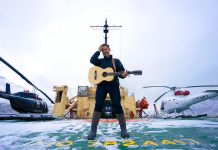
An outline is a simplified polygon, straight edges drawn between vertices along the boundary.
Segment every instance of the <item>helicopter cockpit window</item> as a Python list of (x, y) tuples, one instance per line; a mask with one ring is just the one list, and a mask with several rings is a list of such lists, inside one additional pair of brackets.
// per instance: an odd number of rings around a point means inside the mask
[(161, 108), (160, 108), (163, 112), (164, 108), (164, 102), (161, 103)]
[(88, 86), (78, 86), (78, 96), (83, 97), (87, 97), (88, 95)]
[(56, 98), (55, 103), (60, 103), (61, 101), (61, 99), (63, 91), (58, 91), (57, 94)]

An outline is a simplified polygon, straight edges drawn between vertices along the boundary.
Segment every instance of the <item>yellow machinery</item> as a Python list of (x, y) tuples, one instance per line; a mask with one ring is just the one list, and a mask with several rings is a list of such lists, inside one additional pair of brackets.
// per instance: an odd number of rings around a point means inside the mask
[[(93, 110), (94, 112), (95, 100), (96, 86), (89, 87), (87, 86), (78, 86), (78, 88), (77, 95), (69, 99), (67, 96), (68, 91), (68, 87), (66, 86), (54, 86), (54, 91), (56, 92), (55, 103), (54, 107), (53, 108), (53, 115), (60, 117), (76, 118), (81, 119), (88, 119), (92, 118)], [(128, 93), (127, 89), (123, 88), (125, 87), (120, 87), (121, 100), (121, 104), (126, 118), (138, 118), (138, 114), (136, 113), (138, 108), (136, 108), (136, 103), (134, 95), (129, 96)], [(105, 101), (105, 107), (103, 111), (103, 117), (107, 118), (111, 118), (115, 117), (111, 109), (111, 102), (110, 97), (108, 94)]]

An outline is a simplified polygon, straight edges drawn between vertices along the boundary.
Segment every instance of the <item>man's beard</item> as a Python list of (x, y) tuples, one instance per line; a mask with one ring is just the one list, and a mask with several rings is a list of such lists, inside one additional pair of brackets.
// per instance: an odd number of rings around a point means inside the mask
[(104, 53), (105, 58), (107, 56), (109, 56), (109, 53)]

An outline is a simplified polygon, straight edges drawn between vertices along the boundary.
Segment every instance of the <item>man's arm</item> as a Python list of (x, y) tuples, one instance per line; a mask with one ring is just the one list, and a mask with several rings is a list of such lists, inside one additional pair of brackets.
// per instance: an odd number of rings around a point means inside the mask
[(123, 65), (119, 59), (116, 59), (117, 61), (116, 65), (117, 63), (117, 71), (119, 72), (123, 72), (122, 75), (121, 75), (118, 77), (123, 79), (127, 76), (128, 76), (127, 70), (126, 72), (125, 69), (123, 66)]
[(102, 45), (100, 45), (98, 51), (96, 51), (93, 55), (90, 60), (90, 64), (91, 63), (94, 65), (98, 66), (99, 64), (99, 59), (98, 58), (102, 50)]
[(99, 61), (98, 56), (99, 58), (100, 52), (98, 51), (96, 51), (93, 55), (90, 60), (90, 64), (91, 63), (94, 65), (98, 66), (99, 65)]

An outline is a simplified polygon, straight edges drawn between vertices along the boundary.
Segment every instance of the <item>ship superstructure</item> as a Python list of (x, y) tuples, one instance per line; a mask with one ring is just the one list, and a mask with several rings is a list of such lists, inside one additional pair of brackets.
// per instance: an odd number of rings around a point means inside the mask
[[(65, 84), (65, 86), (54, 86), (54, 91), (56, 92), (55, 103), (53, 109), (53, 115), (60, 117), (74, 118), (83, 119), (88, 119), (92, 118), (93, 110), (94, 112), (95, 100), (96, 86), (78, 86), (78, 88), (77, 95), (71, 98), (67, 97), (68, 92), (68, 88)], [(134, 95), (135, 94), (129, 94), (128, 90), (124, 87), (120, 87), (121, 103), (126, 118), (139, 118), (139, 114), (143, 111), (140, 107), (139, 105), (136, 105), (136, 101)], [(103, 118), (115, 118), (115, 114), (113, 113), (113, 109), (111, 106), (111, 100), (109, 94), (108, 94), (105, 100), (105, 106), (103, 110), (102, 117)]]

